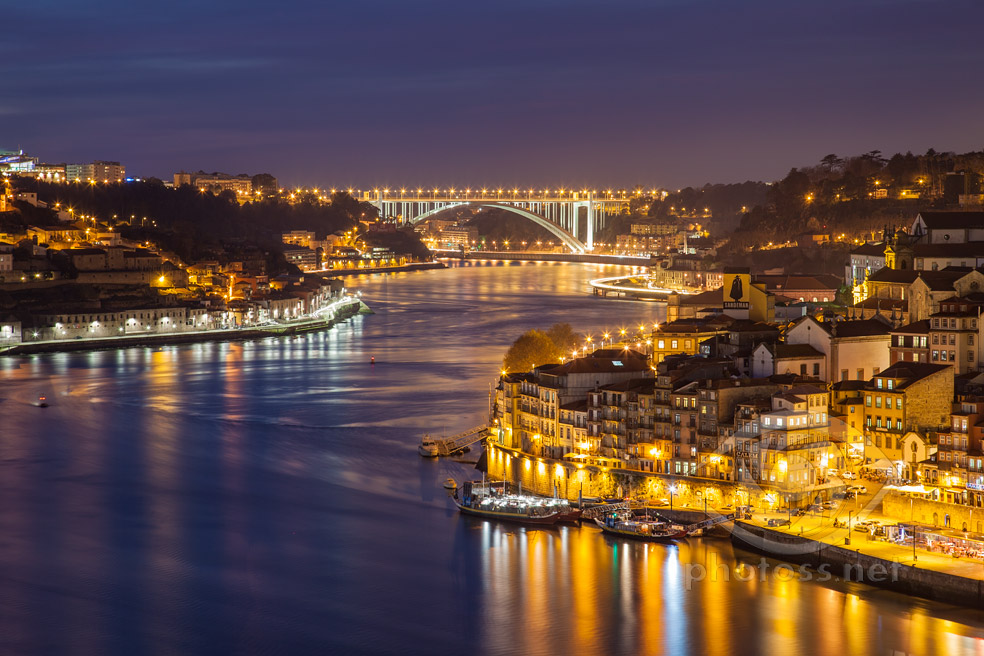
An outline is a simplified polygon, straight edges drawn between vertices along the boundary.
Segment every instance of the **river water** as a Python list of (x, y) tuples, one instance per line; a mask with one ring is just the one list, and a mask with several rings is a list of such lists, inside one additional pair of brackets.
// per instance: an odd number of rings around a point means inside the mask
[[(591, 334), (663, 318), (658, 305), (592, 297), (585, 280), (623, 271), (597, 264), (467, 263), (450, 269), (349, 278), (376, 314), (356, 317), (328, 332), (291, 338), (0, 359), (3, 381), (0, 430), (0, 654), (654, 654), (658, 653), (951, 654), (984, 652), (984, 613), (909, 598), (862, 585), (792, 573), (733, 549), (726, 540), (693, 539), (672, 545), (649, 545), (608, 539), (590, 527), (532, 529), (462, 517), (453, 511), (440, 484), (449, 476), (462, 480), (479, 476), (470, 463), (421, 459), (415, 451), (422, 432), (456, 432), (481, 423), (487, 415), (489, 391), (507, 345), (524, 330), (565, 321)], [(53, 401), (47, 410), (30, 404), (42, 393)]]

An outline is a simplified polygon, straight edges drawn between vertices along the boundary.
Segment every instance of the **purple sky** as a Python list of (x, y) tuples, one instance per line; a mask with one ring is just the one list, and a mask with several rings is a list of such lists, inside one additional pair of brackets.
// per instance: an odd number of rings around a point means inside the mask
[(353, 0), (346, 2), (170, 0), (166, 2), (34, 0), (4, 7), (0, 54), (0, 147), (21, 147), (45, 161), (122, 160), (132, 175), (168, 177), (178, 169), (275, 174), (283, 183), (340, 187), (464, 185), (667, 186), (779, 178), (792, 166), (813, 164), (828, 152), (844, 155), (869, 152), (984, 149), (984, 2), (977, 0), (612, 0), (437, 1)]

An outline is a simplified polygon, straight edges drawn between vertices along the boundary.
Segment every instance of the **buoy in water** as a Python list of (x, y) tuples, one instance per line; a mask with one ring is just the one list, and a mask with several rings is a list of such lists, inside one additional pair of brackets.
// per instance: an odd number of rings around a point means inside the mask
[(449, 478), (444, 482), (443, 487), (448, 490), (453, 490), (457, 489), (457, 483), (453, 478)]
[(373, 364), (374, 364), (375, 360), (374, 356), (371, 356), (370, 363)]

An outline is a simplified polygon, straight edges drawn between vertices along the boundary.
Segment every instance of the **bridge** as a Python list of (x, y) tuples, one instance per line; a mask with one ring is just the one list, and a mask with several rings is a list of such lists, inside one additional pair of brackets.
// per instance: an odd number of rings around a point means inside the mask
[(512, 212), (546, 229), (574, 253), (584, 253), (593, 249), (594, 232), (605, 225), (607, 217), (620, 213), (631, 199), (623, 192), (597, 192), (589, 190), (551, 190), (453, 189), (439, 190), (378, 189), (363, 193), (363, 200), (370, 202), (379, 209), (381, 217), (395, 219), (402, 224), (415, 224), (433, 217), (445, 211), (466, 206), (498, 208)]

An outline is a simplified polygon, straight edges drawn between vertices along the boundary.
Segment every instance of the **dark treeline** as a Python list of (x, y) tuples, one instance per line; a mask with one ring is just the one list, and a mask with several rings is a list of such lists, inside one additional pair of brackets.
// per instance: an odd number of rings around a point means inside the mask
[(886, 159), (878, 150), (843, 159), (835, 154), (824, 156), (817, 165), (791, 169), (785, 177), (769, 186), (765, 202), (752, 208), (743, 216), (732, 242), (735, 247), (793, 236), (802, 232), (847, 233), (876, 230), (886, 225), (906, 225), (920, 209), (953, 207), (962, 193), (981, 193), (981, 181), (984, 174), (984, 152), (939, 153), (931, 149), (923, 155), (897, 153)]
[[(372, 205), (360, 202), (344, 192), (337, 192), (327, 201), (322, 201), (314, 194), (302, 194), (289, 202), (286, 198), (272, 197), (240, 205), (234, 193), (228, 191), (216, 195), (188, 186), (168, 189), (159, 180), (113, 184), (56, 184), (20, 179), (15, 184), (20, 191), (37, 191), (39, 199), (54, 207), (56, 203), (63, 209), (71, 208), (75, 215), (90, 215), (105, 223), (114, 224), (129, 238), (144, 238), (154, 240), (186, 261), (194, 261), (207, 256), (227, 241), (248, 241), (266, 247), (277, 247), (281, 233), (292, 230), (313, 230), (321, 238), (332, 232), (357, 228), (360, 220), (376, 218), (377, 210)], [(37, 221), (44, 211), (30, 212), (31, 221)], [(55, 222), (52, 212), (48, 220)]]

